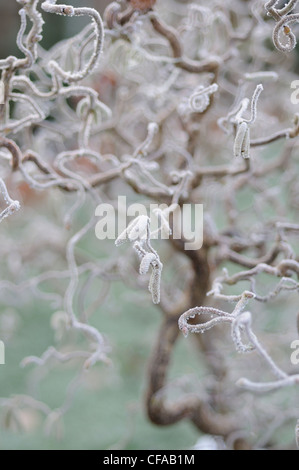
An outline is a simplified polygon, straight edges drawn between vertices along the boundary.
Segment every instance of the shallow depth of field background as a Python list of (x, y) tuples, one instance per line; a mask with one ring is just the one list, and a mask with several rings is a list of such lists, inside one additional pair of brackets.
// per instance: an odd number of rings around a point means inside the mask
[[(161, 312), (151, 302), (150, 296), (144, 301), (144, 293), (133, 291), (116, 281), (112, 287), (106, 302), (98, 308), (92, 319), (92, 324), (108, 337), (112, 347), (111, 358), (114, 364), (110, 367), (99, 363), (88, 372), (87, 385), (77, 391), (70, 409), (64, 417), (64, 429), (60, 430), (59, 436), (47, 436), (42, 430), (40, 414), (24, 411), (21, 419), (24, 429), (5, 430), (5, 426), (0, 426), (0, 449), (157, 449), (187, 449), (195, 445), (199, 435), (189, 422), (163, 428), (151, 425), (146, 417), (143, 404), (147, 364), (161, 319)], [(25, 393), (36, 395), (53, 409), (60, 407), (65, 400), (66, 390), (77, 370), (77, 363), (63, 364), (48, 368), (48, 373), (41, 381), (33, 365), (21, 370), (20, 363), (25, 356), (40, 356), (48, 345), (54, 344), (54, 332), (51, 326), (51, 311), (48, 303), (35, 299), (29, 291), (27, 301), (21, 307), (7, 308), (0, 303), (0, 339), (8, 338), (6, 348), (6, 366), (0, 366), (0, 398)], [(170, 376), (171, 381), (180, 378), (177, 389), (183, 386), (187, 392), (189, 384), (194, 391), (194, 385), (206, 373), (191, 338), (187, 342), (182, 336), (175, 350)], [(15, 37), (19, 28), (18, 4), (14, 1), (0, 0), (0, 59), (12, 54), (20, 55), (15, 45)], [(46, 49), (64, 37), (70, 37), (81, 30), (88, 20), (77, 18), (72, 19), (43, 14), (45, 20), (43, 45)], [(258, 307), (261, 313), (259, 321), (261, 329), (266, 332), (275, 345), (275, 334), (285, 328), (281, 315), (285, 301), (283, 297), (276, 302), (277, 310), (268, 317), (265, 305)], [(95, 254), (99, 259), (117, 259), (119, 252), (112, 241), (100, 243), (92, 232), (79, 249)], [(30, 200), (30, 211), (43, 213), (51, 218), (54, 214), (53, 201), (41, 198), (37, 192), (36, 200)], [(20, 220), (27, 220), (25, 216), (15, 216), (4, 221), (2, 226), (10, 224), (11, 236), (20, 241), (24, 227), (20, 227)], [(93, 6), (102, 12), (109, 0), (72, 0), (73, 5)], [(245, 211), (249, 203), (250, 197), (245, 188), (238, 203)], [(290, 436), (280, 436), (281, 445), (292, 438), (294, 430), (289, 428)], [(233, 357), (233, 347), (230, 343), (222, 353)], [(267, 154), (270, 159), (277, 148), (275, 143)], [(296, 305), (297, 299), (290, 295), (287, 302)], [(220, 210), (216, 220), (221, 224), (223, 216)], [(227, 267), (232, 273), (235, 267), (227, 262)], [(285, 359), (291, 354), (286, 345)], [(169, 393), (175, 397), (176, 387)], [(242, 365), (242, 357), (236, 359)], [(31, 240), (34, 247), (34, 232)], [(5, 279), (5, 273), (0, 273), (1, 277)], [(98, 295), (94, 287), (93, 296)]]

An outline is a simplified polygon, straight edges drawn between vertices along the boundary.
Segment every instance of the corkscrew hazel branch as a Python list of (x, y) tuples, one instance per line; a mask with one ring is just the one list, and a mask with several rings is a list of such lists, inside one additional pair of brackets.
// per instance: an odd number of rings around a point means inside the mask
[(63, 70), (56, 61), (51, 60), (48, 66), (49, 70), (53, 70), (54, 74), (58, 75), (67, 83), (75, 82), (81, 80), (91, 73), (97, 64), (99, 57), (103, 50), (104, 34), (104, 26), (100, 14), (95, 9), (86, 7), (76, 8), (66, 5), (56, 5), (56, 0), (44, 1), (41, 6), (43, 10), (49, 13), (53, 13), (65, 16), (90, 16), (94, 22), (95, 33), (94, 50), (90, 59), (84, 68), (84, 69), (78, 72), (68, 72)]
[[(218, 324), (226, 322), (231, 323), (232, 319), (228, 313), (211, 307), (195, 307), (182, 314), (179, 320), (179, 327), (186, 338), (188, 336), (189, 332), (194, 333), (203, 333)], [(187, 320), (195, 318), (196, 315), (210, 315), (214, 318), (201, 324), (195, 325), (189, 324)]]
[(277, 81), (279, 77), (277, 73), (273, 71), (262, 71), (258, 72), (250, 73), (245, 73), (243, 78), (247, 81), (252, 81), (259, 80), (257, 81), (266, 80), (270, 80)]
[(26, 16), (26, 12), (24, 8), (23, 8), (19, 10), (19, 14), (21, 18), (21, 24), (17, 37), (17, 44), (21, 52), (23, 52), (27, 59), (26, 64), (26, 68), (30, 68), (32, 65), (34, 61), (31, 51), (24, 45), (23, 40), (27, 25)]
[(134, 158), (136, 158), (142, 156), (146, 156), (148, 152), (148, 150), (153, 141), (154, 137), (158, 132), (159, 128), (157, 124), (153, 122), (148, 124), (147, 131), (147, 136), (146, 138), (135, 151), (133, 157)]
[(246, 345), (243, 343), (242, 336), (242, 331), (244, 330), (244, 326), (246, 325), (248, 321), (251, 321), (251, 316), (250, 312), (242, 312), (241, 314), (237, 315), (235, 319), (232, 321), (231, 333), (232, 337), (236, 350), (240, 353), (247, 353), (251, 352), (255, 349), (253, 345), (252, 344)]
[[(264, 391), (273, 390), (285, 386), (299, 383), (299, 379), (298, 375), (294, 376), (289, 376), (279, 368), (258, 340), (251, 327), (252, 317), (250, 312), (243, 312), (248, 301), (255, 296), (251, 292), (245, 291), (242, 295), (235, 308), (231, 314), (221, 310), (209, 307), (195, 307), (182, 314), (179, 320), (179, 327), (186, 338), (189, 332), (195, 333), (204, 332), (222, 323), (231, 323), (231, 328), (232, 338), (237, 351), (241, 353), (247, 353), (256, 350), (259, 355), (263, 358), (277, 378), (277, 382), (271, 383), (263, 383), (259, 384), (251, 382), (246, 379), (239, 379), (237, 385), (249, 390)], [(212, 319), (196, 325), (187, 323), (189, 319), (195, 318), (196, 315), (210, 315)], [(244, 344), (241, 335), (244, 330), (251, 344), (247, 345)]]
[(20, 149), (14, 141), (1, 136), (0, 137), (0, 148), (3, 147), (7, 149), (10, 153), (12, 156), (12, 169), (13, 171), (17, 170), (21, 161), (22, 157), (21, 151)]
[(70, 361), (74, 359), (86, 358), (90, 356), (90, 353), (86, 351), (77, 351), (79, 350), (63, 353), (57, 350), (51, 346), (43, 353), (41, 357), (33, 356), (29, 356), (23, 359), (20, 364), (22, 368), (23, 368), (29, 365), (34, 364), (38, 366), (44, 366), (53, 359), (57, 361), (62, 363)]
[(251, 139), (250, 146), (253, 147), (263, 146), (284, 138), (287, 139), (292, 139), (296, 138), (299, 134), (299, 116), (297, 112), (294, 116), (293, 121), (294, 123), (292, 128), (287, 128), (283, 130), (277, 132), (269, 136), (258, 139), (252, 140)]
[(240, 115), (240, 119), (242, 119), (242, 121), (247, 123), (249, 126), (254, 124), (256, 120), (257, 114), (257, 106), (258, 100), (260, 95), (263, 90), (263, 86), (264, 85), (260, 84), (255, 88), (255, 90), (252, 97), (251, 104), (251, 115), (249, 120), (245, 119), (241, 116)]
[(76, 246), (80, 241), (88, 232), (92, 227), (94, 229), (95, 221), (93, 216), (79, 231), (72, 236), (67, 245), (66, 257), (67, 257), (68, 266), (70, 273), (70, 280), (64, 296), (64, 307), (69, 319), (70, 328), (83, 333), (93, 347), (94, 351), (85, 362), (83, 367), (87, 369), (91, 367), (99, 361), (110, 362), (107, 358), (107, 345), (105, 340), (101, 333), (94, 327), (85, 323), (78, 321), (74, 309), (74, 299), (79, 281), (79, 271), (76, 259), (75, 252)]
[(28, 50), (29, 58), (33, 57), (33, 61), (36, 61), (38, 54), (37, 49), (38, 51), (38, 44), (42, 38), (42, 31), (44, 22), (41, 13), (37, 10), (37, 6), (40, 0), (28, 0), (30, 1), (22, 0), (18, 0), (20, 4), (22, 4), (25, 11), (27, 15), (30, 19), (32, 23), (32, 26), (26, 38), (26, 49)]
[(18, 90), (21, 86), (21, 89), (26, 88), (24, 89), (29, 88), (30, 92), (36, 96), (34, 97), (45, 99), (49, 99), (55, 96), (58, 92), (59, 88), (59, 84), (56, 75), (52, 76), (52, 88), (51, 90), (47, 92), (43, 92), (39, 90), (38, 89), (35, 85), (27, 76), (23, 75), (15, 75), (11, 80), (11, 84), (12, 88), (18, 88)]
[(104, 20), (108, 28), (111, 29), (115, 28), (118, 24), (118, 15), (121, 11), (122, 10), (121, 6), (118, 2), (114, 1), (109, 4), (106, 8), (104, 12)]
[(30, 126), (35, 123), (45, 120), (45, 114), (35, 101), (31, 97), (26, 95), (22, 93), (15, 93), (11, 92), (8, 96), (8, 101), (10, 100), (16, 102), (23, 102), (28, 103), (34, 112), (23, 117), (23, 118), (16, 120), (10, 120), (0, 127), (0, 131), (7, 133), (11, 133), (11, 132), (15, 133), (26, 127)]
[(124, 157), (126, 162), (130, 167), (124, 173), (125, 178), (132, 178), (135, 180), (136, 184), (140, 184), (140, 177), (146, 180), (146, 183), (149, 190), (153, 192), (160, 189), (165, 194), (169, 195), (173, 195), (174, 190), (158, 180), (152, 175), (151, 171), (159, 169), (159, 165), (155, 162), (150, 162), (140, 159), (140, 154), (139, 157)]
[[(0, 60), (0, 69), (8, 69), (15, 70), (25, 68), (30, 68), (33, 64), (37, 57), (37, 44), (42, 38), (41, 34), (43, 25), (43, 20), (40, 13), (37, 10), (37, 5), (39, 0), (18, 0), (16, 1), (24, 7), (19, 10), (19, 12), (21, 19), (21, 23), (19, 31), (17, 35), (16, 43), (21, 52), (25, 54), (25, 59), (19, 59), (13, 56), (10, 56), (6, 59)], [(27, 36), (24, 45), (24, 35), (26, 30), (27, 24), (26, 16), (28, 16), (32, 22), (32, 26)]]
[[(282, 18), (280, 21), (278, 21), (273, 31), (273, 40), (275, 47), (279, 50), (283, 52), (291, 52), (296, 46), (297, 40), (295, 35), (290, 28), (289, 25), (299, 22), (299, 14), (292, 14)], [(283, 44), (280, 39), (280, 35), (282, 30), (287, 37), (287, 43)]]
[(189, 105), (192, 111), (202, 113), (207, 109), (210, 104), (210, 96), (216, 93), (219, 87), (216, 83), (213, 84), (207, 87), (198, 87), (198, 89), (190, 96), (189, 101)]
[(109, 106), (105, 105), (102, 101), (99, 100), (98, 95), (96, 91), (89, 87), (78, 85), (71, 85), (71, 86), (59, 89), (59, 96), (62, 96), (66, 98), (73, 96), (82, 98), (77, 105), (76, 111), (79, 116), (84, 113), (84, 108), (89, 108), (96, 113), (100, 113), (108, 118), (112, 118), (112, 112)]
[(259, 383), (251, 381), (245, 378), (238, 379), (237, 386), (238, 386), (246, 390), (254, 392), (265, 393), (275, 391), (283, 388), (292, 386), (299, 385), (299, 375), (292, 375), (288, 376), (284, 379), (279, 380), (271, 382), (265, 382)]
[[(197, 307), (189, 309), (189, 310), (181, 315), (178, 322), (179, 328), (183, 333), (186, 338), (189, 332), (194, 333), (202, 333), (212, 328), (216, 325), (220, 323), (233, 323), (235, 319), (244, 309), (246, 305), (250, 299), (254, 298), (254, 296), (251, 292), (245, 291), (240, 298), (237, 303), (232, 313), (230, 313), (217, 309), (210, 307)], [(213, 318), (211, 320), (201, 323), (195, 325), (188, 323), (188, 320), (195, 318), (196, 315), (200, 316), (203, 315), (209, 315)]]
[[(299, 22), (299, 14), (289, 14), (294, 10), (299, 0), (290, 0), (282, 9), (277, 9), (276, 6), (278, 4), (278, 0), (276, 1), (270, 1), (265, 4), (265, 8), (269, 16), (273, 17), (277, 23), (273, 31), (273, 43), (277, 49), (283, 52), (291, 52), (296, 46), (297, 42), (296, 37), (289, 26), (290, 25)], [(281, 43), (280, 35), (282, 31), (287, 38), (287, 43), (285, 44)]]
[(247, 270), (241, 271), (231, 276), (226, 275), (222, 278), (218, 278), (218, 281), (226, 283), (228, 285), (234, 285), (238, 282), (245, 280), (250, 280), (254, 276), (264, 273), (277, 277), (283, 277), (287, 274), (296, 273), (298, 276), (299, 272), (299, 264), (296, 260), (292, 259), (284, 259), (275, 266), (265, 263), (260, 263), (252, 268)]
[(243, 315), (242, 322), (248, 337), (252, 344), (254, 348), (258, 353), (262, 357), (269, 367), (274, 375), (280, 380), (284, 380), (288, 378), (288, 375), (278, 367), (262, 345), (261, 344), (255, 334), (253, 333), (251, 325), (252, 321), (251, 313), (246, 311), (246, 315)]
[(284, 222), (278, 222), (277, 221), (276, 226), (278, 230), (283, 232), (284, 231), (292, 231), (299, 232), (299, 225), (297, 224), (288, 223)]
[(14, 200), (9, 196), (8, 191), (4, 182), (1, 177), (0, 180), (0, 191), (4, 199), (4, 200), (8, 207), (3, 210), (0, 214), (0, 223), (5, 218), (11, 215), (20, 209), (20, 205), (19, 201), (15, 200)]
[(156, 208), (153, 210), (153, 214), (155, 214), (159, 221), (159, 226), (157, 230), (151, 233), (151, 237), (152, 236), (156, 235), (161, 232), (161, 234), (167, 237), (172, 234), (172, 230), (170, 226), (169, 219), (169, 215), (170, 213), (174, 213), (177, 208), (179, 207), (178, 204), (172, 204), (172, 205), (162, 210), (161, 208)]
[(221, 59), (217, 58), (212, 58), (207, 60), (197, 61), (184, 57), (183, 52), (183, 48), (179, 36), (174, 28), (168, 25), (161, 20), (155, 12), (150, 12), (148, 15), (155, 31), (164, 37), (169, 41), (170, 46), (172, 50), (173, 56), (176, 60), (175, 65), (180, 68), (191, 73), (199, 73), (210, 72), (216, 74), (218, 70), (221, 63)]
[(298, 0), (290, 0), (285, 4), (283, 8), (279, 9), (275, 8), (278, 3), (279, 5), (279, 0), (270, 0), (266, 2), (265, 7), (266, 10), (268, 15), (273, 17), (275, 20), (280, 19), (280, 17), (288, 14), (292, 11), (293, 11), (296, 6), (298, 2)]
[[(256, 292), (255, 282), (252, 276), (247, 279), (251, 284), (251, 291), (255, 296), (255, 300), (261, 302), (267, 302), (275, 297), (284, 291), (297, 291), (299, 288), (299, 282), (297, 282), (293, 279), (289, 277), (282, 277), (275, 287), (271, 290), (264, 296), (260, 295)], [(213, 283), (212, 290), (207, 293), (207, 297), (213, 295), (214, 298), (221, 300), (236, 301), (241, 297), (237, 295), (232, 296), (224, 294), (222, 292), (224, 288), (223, 284), (225, 284), (228, 277), (228, 275), (222, 278), (216, 278)]]

